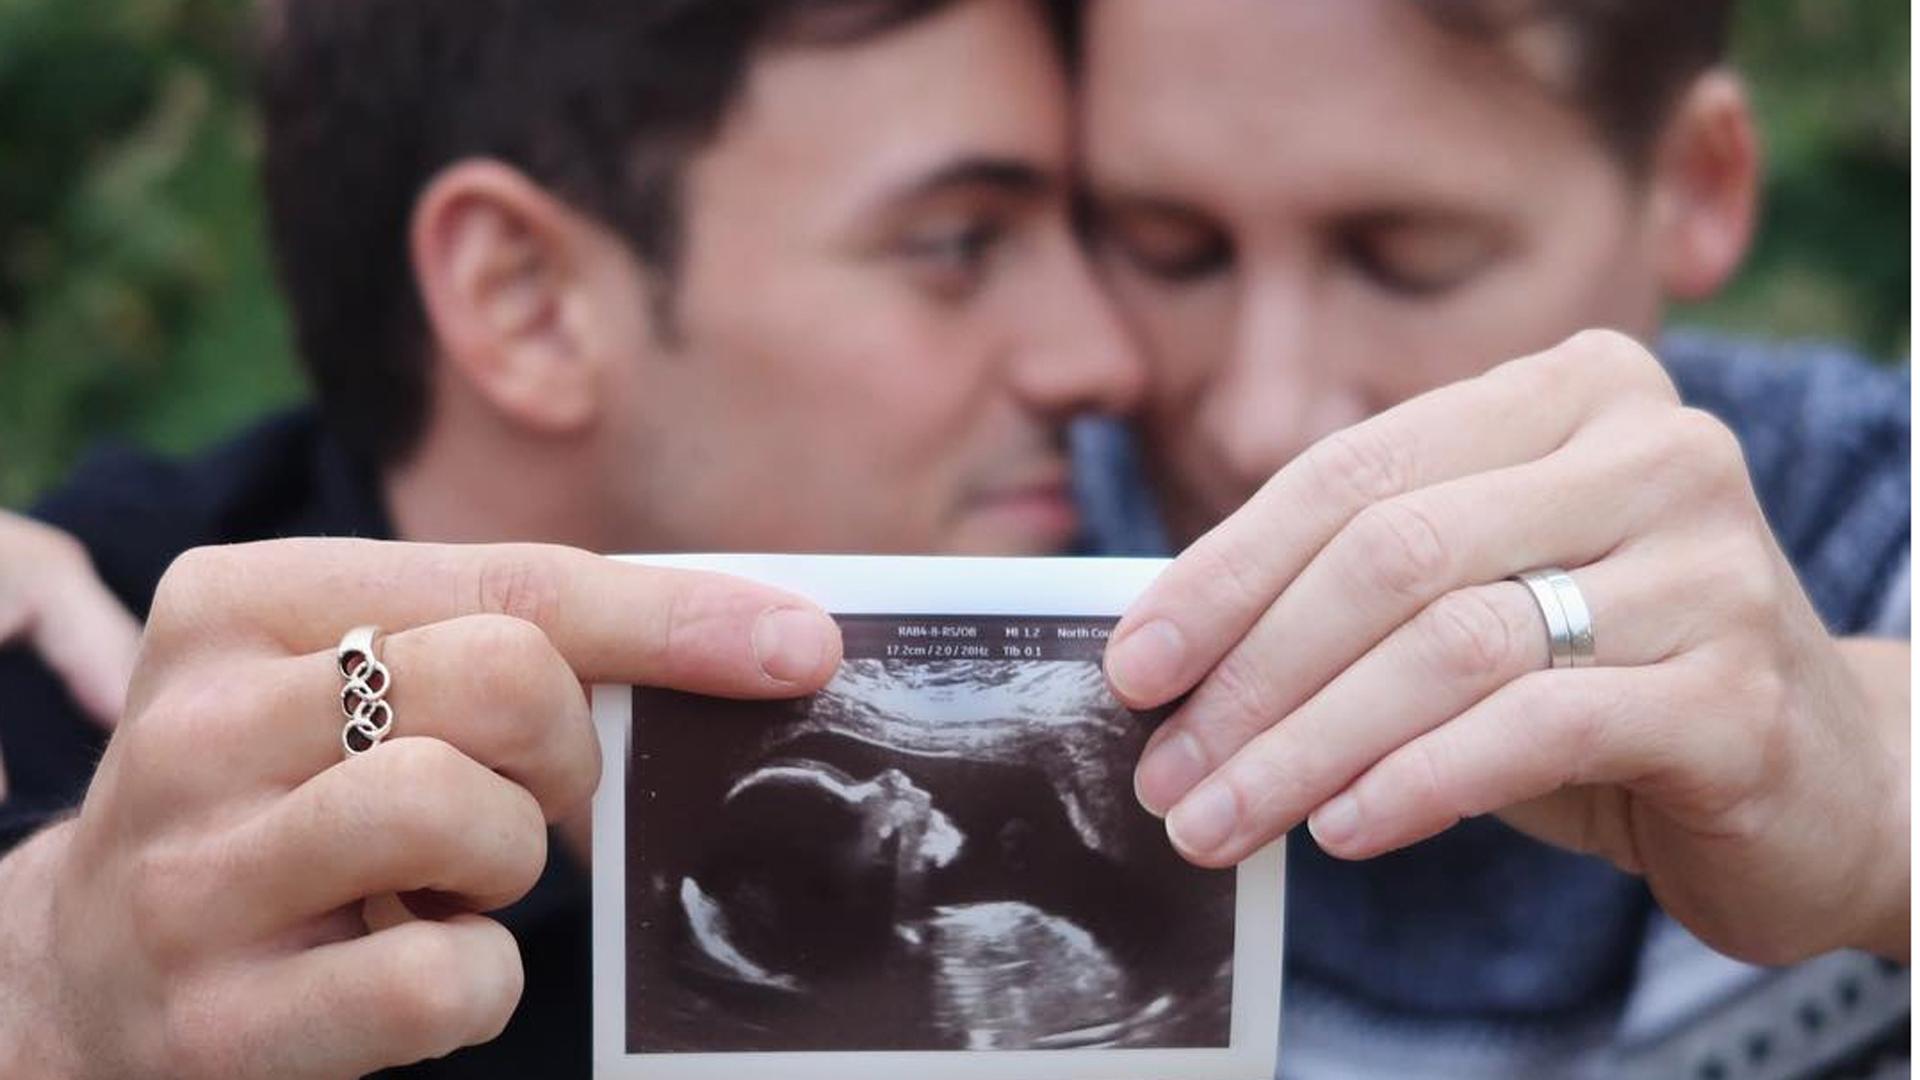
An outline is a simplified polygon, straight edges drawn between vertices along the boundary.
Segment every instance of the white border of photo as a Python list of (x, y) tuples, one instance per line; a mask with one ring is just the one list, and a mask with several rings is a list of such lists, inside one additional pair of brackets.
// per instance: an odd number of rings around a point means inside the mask
[[(595, 1077), (655, 1080), (883, 1080), (1008, 1080), (1268, 1080), (1275, 1075), (1278, 1051), (1284, 888), (1284, 842), (1275, 842), (1237, 868), (1231, 1040), (1228, 1047), (963, 1051), (864, 1051), (632, 1053), (627, 1052), (625, 794), (632, 704), (631, 687), (595, 686), (591, 703), (603, 750), (603, 775), (594, 801), (593, 918), (593, 1036)], [(624, 557), (651, 565), (717, 571), (750, 578), (809, 597), (833, 614), (1117, 617), (1166, 564), (1164, 560), (1051, 558), (1016, 559), (855, 556), (680, 555)]]

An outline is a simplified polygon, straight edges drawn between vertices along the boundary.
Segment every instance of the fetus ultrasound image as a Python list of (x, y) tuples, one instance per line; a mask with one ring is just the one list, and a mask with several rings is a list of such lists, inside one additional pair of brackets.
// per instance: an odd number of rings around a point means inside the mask
[(1113, 619), (841, 616), (848, 659), (833, 684), (801, 702), (741, 703), (636, 687), (627, 774), (627, 1045), (631, 1053), (844, 1050), (1002, 1050), (1228, 1046), (1230, 1033), (1235, 875), (1190, 867), (1171, 851), (1161, 825), (1132, 799), (1131, 770), (1158, 716), (1131, 713), (1109, 696), (1098, 661)]

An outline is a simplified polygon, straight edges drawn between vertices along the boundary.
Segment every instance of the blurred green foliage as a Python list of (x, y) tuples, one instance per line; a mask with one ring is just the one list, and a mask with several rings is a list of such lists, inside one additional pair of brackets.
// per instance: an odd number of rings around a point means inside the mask
[(1735, 57), (1748, 79), (1763, 128), (1768, 175), (1758, 243), (1739, 280), (1714, 302), (1678, 313), (1680, 319), (1783, 337), (1817, 336), (1852, 341), (1884, 359), (1906, 359), (1910, 345), (1910, 7), (1894, 0), (1743, 0)]
[[(18, 505), (63, 473), (91, 441), (110, 434), (177, 451), (199, 445), (302, 391), (264, 251), (243, 48), (251, 5), (245, 0), (0, 0), (0, 505)], [(1754, 84), (1771, 156), (1765, 224), (1750, 267), (1721, 300), (1681, 314), (1687, 320), (1776, 335), (1820, 335), (1852, 340), (1883, 356), (1905, 355), (1909, 332), (1909, 10), (1899, 0), (1745, 0), (1737, 55)]]
[(301, 391), (267, 263), (254, 176), (257, 140), (248, 115), (244, 47), (249, 4), (240, 0), (0, 0), (0, 504), (18, 504), (62, 474), (91, 441), (112, 434), (175, 450), (196, 446)]

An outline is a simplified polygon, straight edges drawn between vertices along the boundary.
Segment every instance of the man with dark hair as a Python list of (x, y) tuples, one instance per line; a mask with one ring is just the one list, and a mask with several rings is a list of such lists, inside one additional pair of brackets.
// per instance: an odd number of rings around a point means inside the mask
[(765, 49), (856, 43), (936, 13), (954, 0), (735, 0), (624, 4), (576, 0), (475, 5), (452, 0), (412, 3), (280, 4), (265, 39), (259, 86), (266, 131), (265, 186), (276, 259), (296, 322), (299, 345), (331, 427), (348, 450), (378, 466), (398, 464), (416, 448), (428, 419), (431, 335), (410, 263), (408, 226), (420, 194), (439, 171), (466, 158), (504, 160), (575, 210), (612, 226), (640, 259), (664, 340), (674, 339), (674, 280), (681, 267), (688, 225), (681, 213), (687, 170), (712, 140), (748, 78), (752, 61)]
[[(1142, 374), (1083, 261), (1069, 215), (1068, 95), (1045, 8), (1025, 0), (281, 0), (269, 11), (263, 76), (272, 231), (321, 411), (286, 415), (185, 466), (129, 455), (99, 458), (38, 512), (84, 542), (104, 580), (148, 624), (123, 719), (104, 751), (50, 672), (22, 655), (0, 656), (0, 730), (13, 783), (0, 823), (9, 852), (0, 870), (0, 1075), (348, 1076), (487, 1044), (417, 1070), (422, 1075), (584, 1075), (588, 1063), (583, 811), (600, 767), (581, 682), (628, 681), (746, 697), (801, 695), (824, 683), (840, 656), (833, 625), (807, 601), (714, 575), (649, 571), (523, 540), (599, 551), (768, 549), (1047, 554), (1077, 532), (1065, 441), (1069, 416), (1130, 408)], [(324, 534), (415, 542), (272, 540)]]

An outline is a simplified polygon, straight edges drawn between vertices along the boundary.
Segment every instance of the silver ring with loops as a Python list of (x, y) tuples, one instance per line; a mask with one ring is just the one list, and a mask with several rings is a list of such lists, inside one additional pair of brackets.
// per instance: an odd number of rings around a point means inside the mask
[(344, 756), (351, 758), (370, 751), (388, 736), (394, 724), (394, 710), (386, 698), (392, 686), (391, 673), (378, 657), (375, 646), (381, 632), (379, 627), (368, 625), (354, 628), (343, 635), (336, 652), (336, 664), (343, 681), (339, 702), (346, 721), (340, 733)]
[(1563, 568), (1547, 567), (1514, 575), (1513, 579), (1528, 588), (1545, 622), (1547, 631), (1550, 669), (1593, 667), (1595, 663), (1595, 632), (1590, 608), (1576, 583)]

